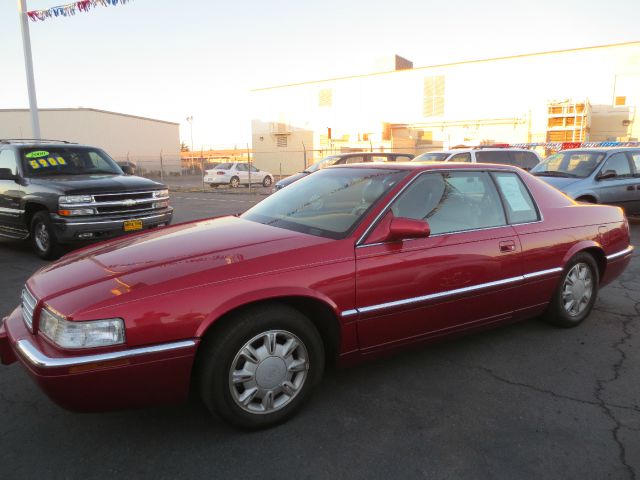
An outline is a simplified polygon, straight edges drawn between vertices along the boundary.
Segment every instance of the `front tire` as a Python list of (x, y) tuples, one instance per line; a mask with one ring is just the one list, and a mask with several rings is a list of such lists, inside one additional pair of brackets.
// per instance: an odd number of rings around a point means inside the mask
[(33, 216), (30, 229), (30, 237), (32, 246), (36, 254), (40, 257), (47, 260), (58, 258), (60, 249), (57, 237), (52, 227), (51, 221), (47, 211), (40, 211)]
[(571, 259), (564, 269), (560, 282), (544, 317), (545, 320), (554, 325), (565, 328), (575, 327), (582, 323), (590, 313), (595, 303), (598, 291), (599, 279), (599, 272), (597, 264), (593, 257), (585, 252), (580, 252)]
[(291, 418), (307, 399), (313, 386), (322, 376), (324, 365), (324, 347), (317, 329), (309, 319), (298, 311), (288, 306), (273, 304), (249, 309), (234, 315), (222, 329), (215, 331), (204, 341), (198, 362), (200, 394), (206, 406), (228, 423), (241, 428), (256, 429), (272, 426)]

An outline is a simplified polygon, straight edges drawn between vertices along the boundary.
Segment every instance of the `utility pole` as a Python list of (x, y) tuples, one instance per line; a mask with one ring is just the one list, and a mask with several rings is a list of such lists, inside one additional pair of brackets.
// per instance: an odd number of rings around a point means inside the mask
[(247, 163), (248, 173), (249, 189), (249, 193), (252, 193), (252, 184), (251, 165), (251, 161), (249, 144), (247, 142)]
[(31, 46), (29, 29), (27, 11), (26, 0), (18, 0), (18, 11), (20, 19), (23, 45), (23, 49), (27, 82), (32, 132), (33, 138), (40, 140), (41, 136), (35, 86)]

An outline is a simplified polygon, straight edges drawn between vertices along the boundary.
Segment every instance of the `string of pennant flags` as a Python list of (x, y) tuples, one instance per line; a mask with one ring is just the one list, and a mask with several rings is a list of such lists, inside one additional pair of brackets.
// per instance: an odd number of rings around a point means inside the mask
[(51, 7), (47, 9), (28, 11), (27, 15), (30, 20), (35, 22), (40, 21), (44, 21), (50, 18), (57, 17), (66, 17), (73, 16), (79, 12), (87, 12), (92, 9), (98, 7), (103, 7), (121, 5), (128, 3), (133, 0), (81, 0), (72, 3)]
[(521, 148), (532, 148), (541, 147), (553, 150), (563, 150), (577, 148), (616, 147), (640, 147), (640, 142), (637, 141), (631, 142), (601, 141), (603, 142), (551, 142), (529, 143), (521, 143), (509, 144), (508, 147)]

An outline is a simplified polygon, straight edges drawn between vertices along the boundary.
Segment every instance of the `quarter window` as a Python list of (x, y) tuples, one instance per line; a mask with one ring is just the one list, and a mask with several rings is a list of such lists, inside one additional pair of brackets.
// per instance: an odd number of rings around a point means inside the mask
[(534, 222), (540, 219), (533, 199), (520, 178), (517, 174), (509, 172), (494, 172), (493, 174), (502, 196), (507, 214), (509, 223), (513, 224)]
[(640, 152), (632, 152), (631, 154), (635, 168), (635, 174), (636, 176), (640, 176)]
[(423, 174), (401, 195), (391, 208), (394, 216), (425, 220), (429, 223), (432, 234), (441, 234), (461, 231), (495, 227), (506, 225), (505, 214), (498, 194), (488, 172), (444, 172)]
[(0, 152), (0, 168), (3, 168), (11, 170), (12, 174), (15, 175), (17, 174), (17, 162), (15, 154), (12, 150), (4, 150)]

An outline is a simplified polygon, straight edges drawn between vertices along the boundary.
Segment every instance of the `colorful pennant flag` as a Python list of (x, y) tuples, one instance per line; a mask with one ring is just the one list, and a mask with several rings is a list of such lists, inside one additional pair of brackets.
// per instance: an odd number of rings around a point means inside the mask
[(111, 6), (115, 6), (119, 4), (126, 4), (132, 0), (81, 0), (71, 3), (52, 7), (47, 9), (28, 11), (27, 15), (31, 21), (44, 21), (49, 18), (62, 16), (64, 17), (73, 16), (78, 12), (87, 12), (91, 9), (100, 6), (104, 7)]

